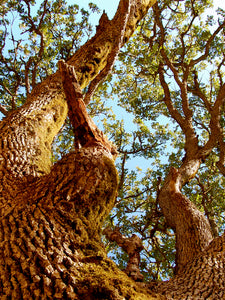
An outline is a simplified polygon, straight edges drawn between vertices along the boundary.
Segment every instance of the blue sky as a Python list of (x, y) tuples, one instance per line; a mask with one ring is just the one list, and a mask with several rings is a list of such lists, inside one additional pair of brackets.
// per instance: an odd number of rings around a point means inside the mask
[[(68, 0), (66, 1), (70, 4), (77, 4), (81, 7), (80, 8), (82, 7), (86, 9), (88, 8), (88, 4), (91, 2), (97, 5), (101, 12), (100, 14), (94, 14), (91, 16), (90, 17), (90, 21), (92, 24), (93, 25), (98, 25), (98, 21), (104, 9), (110, 19), (112, 19), (116, 11), (120, 0)], [(216, 10), (219, 7), (225, 10), (225, 0), (213, 0), (214, 9)], [(208, 13), (211, 14), (212, 14), (211, 8)]]
[[(91, 2), (95, 3), (101, 10), (105, 10), (109, 17), (110, 18), (112, 18), (116, 10), (119, 3), (119, 0), (68, 0), (68, 2), (75, 3), (82, 7), (86, 8), (88, 7), (88, 3)], [(213, 2), (215, 8), (220, 7), (224, 9), (225, 9), (225, 1), (223, 0), (214, 0)]]
[(88, 7), (88, 3), (91, 2), (97, 5), (102, 11), (105, 10), (109, 18), (111, 19), (114, 15), (119, 3), (119, 0), (75, 0), (73, 1), (71, 0), (67, 2), (69, 2), (78, 4), (81, 7), (87, 8)]

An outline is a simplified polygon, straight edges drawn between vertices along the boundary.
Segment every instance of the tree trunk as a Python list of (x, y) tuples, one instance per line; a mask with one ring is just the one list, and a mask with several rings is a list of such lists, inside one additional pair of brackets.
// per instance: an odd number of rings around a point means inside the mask
[[(75, 92), (74, 99), (68, 99), (68, 89), (62, 83), (62, 72), (58, 71), (35, 87), (24, 106), (10, 115), (1, 122), (0, 165), (1, 178), (0, 193), (1, 204), (0, 259), (0, 291), (1, 299), (144, 299), (157, 299), (145, 290), (143, 292), (125, 273), (121, 271), (107, 257), (100, 239), (101, 226), (103, 221), (113, 207), (117, 190), (117, 172), (114, 165), (113, 148), (99, 132), (88, 116), (82, 99), (78, 100)], [(79, 86), (83, 88), (96, 77), (95, 86), (108, 73), (122, 44), (127, 41), (133, 32), (137, 23), (145, 14), (154, 1), (132, 1), (122, 0), (112, 22), (103, 14), (95, 36), (82, 47), (67, 63), (74, 66)], [(72, 115), (71, 120), (74, 127), (76, 136), (82, 147), (64, 157), (52, 167), (50, 157), (52, 141), (64, 122), (68, 112), (67, 101)]]
[[(73, 66), (76, 76), (76, 80), (71, 79), (70, 87), (66, 87), (66, 82), (62, 70), (57, 72), (35, 87), (24, 106), (5, 118), (0, 124), (1, 133), (0, 154), (0, 200), (1, 225), (0, 236), (0, 291), (1, 299), (152, 299), (164, 299), (163, 293), (173, 299), (186, 299), (190, 293), (189, 299), (196, 299), (200, 288), (201, 299), (206, 299), (205, 289), (209, 299), (221, 299), (225, 296), (223, 275), (224, 265), (224, 236), (215, 240), (208, 246), (211, 237), (204, 219), (202, 224), (207, 234), (202, 238), (198, 227), (194, 230), (200, 244), (196, 251), (184, 262), (181, 254), (180, 263), (182, 269), (174, 279), (155, 287), (156, 294), (149, 289), (147, 284), (137, 283), (128, 277), (126, 273), (120, 271), (112, 261), (107, 258), (100, 239), (101, 225), (114, 204), (118, 183), (117, 172), (114, 165), (113, 148), (93, 124), (86, 112), (83, 100), (78, 88), (85, 88), (92, 80), (86, 100), (88, 100), (98, 82), (108, 73), (120, 48), (129, 38), (140, 20), (155, 1), (147, 0), (121, 0), (115, 18), (111, 21), (103, 14), (95, 36), (82, 47), (67, 63)], [(82, 147), (62, 158), (59, 162), (51, 166), (50, 154), (52, 141), (65, 120), (68, 110), (75, 134)], [(171, 188), (169, 198), (165, 192), (171, 182), (170, 178), (161, 192), (161, 206), (165, 204), (165, 199), (176, 200)], [(175, 207), (165, 207), (163, 212), (169, 217), (170, 210)], [(171, 218), (171, 225), (179, 229), (179, 222), (174, 222)], [(71, 89), (73, 97), (67, 92)], [(188, 210), (184, 202), (184, 211)]]
[(166, 296), (166, 299), (190, 299), (197, 300), (211, 299), (209, 300), (225, 299), (225, 293), (224, 274), (225, 262), (224, 258), (225, 252), (225, 236), (224, 233), (221, 237), (215, 238), (207, 248), (196, 256), (190, 261), (186, 265), (182, 273), (176, 276), (168, 282), (163, 282), (154, 290)]
[(225, 234), (213, 240), (211, 229), (208, 220), (197, 208), (190, 200), (181, 193), (181, 187), (196, 174), (201, 162), (201, 158), (196, 158), (190, 159), (186, 158), (179, 170), (172, 167), (159, 194), (159, 203), (166, 218), (169, 225), (174, 229), (176, 236), (176, 262), (175, 277), (169, 281), (160, 283), (154, 290), (166, 296), (167, 299), (224, 299), (225, 297), (224, 270), (225, 262), (224, 258), (225, 250)]

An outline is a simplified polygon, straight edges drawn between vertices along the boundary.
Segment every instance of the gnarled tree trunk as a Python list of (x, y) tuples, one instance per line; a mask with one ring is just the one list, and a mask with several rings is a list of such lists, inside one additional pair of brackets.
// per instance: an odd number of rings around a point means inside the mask
[[(156, 294), (149, 289), (147, 284), (138, 284), (117, 268), (115, 264), (107, 258), (100, 240), (100, 234), (102, 222), (114, 205), (117, 189), (117, 174), (114, 164), (114, 148), (97, 129), (86, 112), (84, 101), (88, 102), (98, 82), (108, 74), (120, 48), (129, 38), (140, 20), (155, 1), (149, 0), (121, 0), (116, 14), (112, 22), (103, 14), (95, 36), (89, 41), (65, 64), (61, 62), (60, 70), (35, 87), (24, 106), (5, 118), (0, 124), (0, 211), (1, 215), (0, 222), (0, 299), (164, 299), (163, 293), (171, 299), (187, 299), (221, 299), (225, 296), (223, 275), (224, 265), (224, 237), (211, 241), (212, 237), (207, 223), (202, 215), (182, 195), (179, 189), (185, 181), (191, 177), (182, 170), (171, 172), (160, 194), (160, 203), (167, 218), (177, 234), (177, 254), (178, 272), (174, 279), (155, 287)], [(50, 162), (51, 143), (65, 120), (68, 111), (79, 147), (52, 166)], [(83, 102), (80, 88), (86, 87), (92, 81), (89, 90)], [(175, 220), (176, 204), (179, 209), (180, 220)], [(200, 163), (196, 157), (197, 168)]]
[[(35, 87), (24, 106), (10, 115), (1, 122), (0, 165), (1, 169), (0, 200), (1, 225), (0, 236), (0, 291), (1, 299), (118, 299), (131, 298), (136, 299), (153, 298), (146, 291), (142, 291), (125, 273), (121, 271), (107, 258), (100, 239), (101, 224), (113, 206), (117, 190), (117, 172), (114, 165), (114, 148), (97, 129), (87, 114), (80, 90), (76, 86), (84, 88), (94, 79), (94, 84), (90, 85), (86, 101), (88, 101), (96, 85), (109, 71), (122, 44), (127, 41), (133, 32), (137, 23), (145, 14), (154, 1), (132, 1), (122, 0), (112, 22), (103, 14), (95, 36), (82, 47), (67, 63), (72, 66), (77, 79), (68, 83), (71, 73), (64, 67)], [(50, 160), (51, 143), (64, 122), (69, 109), (70, 119), (74, 127), (75, 136), (81, 147), (63, 158), (52, 167)]]

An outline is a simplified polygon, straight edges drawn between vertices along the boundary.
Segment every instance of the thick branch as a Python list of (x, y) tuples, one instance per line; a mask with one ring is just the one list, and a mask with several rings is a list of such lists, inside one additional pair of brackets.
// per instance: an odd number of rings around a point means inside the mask
[(97, 145), (105, 148), (109, 153), (114, 155), (117, 153), (115, 148), (97, 127), (89, 116), (86, 110), (86, 107), (84, 103), (81, 89), (77, 79), (74, 67), (71, 66), (60, 60), (59, 66), (62, 76), (62, 81), (64, 89), (66, 95), (66, 99), (68, 104), (69, 112), (68, 112), (70, 120), (74, 129), (74, 134), (76, 139), (79, 143), (81, 147), (84, 147)]
[[(131, 2), (132, 1), (128, 0), (126, 1), (121, 1), (120, 3), (121, 9), (121, 13), (122, 17), (119, 18), (118, 26), (117, 31), (114, 38), (115, 42), (115, 45), (108, 56), (107, 63), (104, 69), (100, 71), (100, 72), (96, 77), (91, 83), (87, 92), (84, 100), (85, 104), (88, 104), (95, 90), (99, 84), (110, 72), (119, 52), (122, 45), (124, 39), (125, 29), (127, 24), (128, 18), (130, 14)], [(107, 16), (104, 12), (99, 22), (99, 24), (98, 29), (100, 26), (103, 30), (105, 26), (109, 21)]]
[[(9, 149), (0, 149), (2, 153), (2, 158), (0, 162), (7, 160), (7, 169), (16, 176), (23, 176), (27, 175), (38, 176), (48, 173), (51, 165), (50, 154), (50, 147), (53, 139), (61, 127), (67, 115), (67, 105), (61, 79), (61, 74), (58, 70), (56, 73), (48, 77), (34, 88), (28, 97), (27, 103), (13, 114), (10, 115), (8, 119), (1, 123), (1, 134), (3, 139), (6, 138), (5, 132), (7, 132), (7, 139), (6, 144), (13, 140), (10, 152), (6, 154)], [(103, 28), (100, 24), (94, 37), (78, 50), (68, 62), (71, 65), (76, 69), (77, 81), (82, 88), (86, 87), (105, 67), (113, 48), (118, 47), (118, 38), (116, 39), (118, 28), (121, 28), (121, 21), (127, 18), (128, 11), (125, 9), (129, 3), (127, 0), (121, 0), (119, 7), (113, 20), (105, 22)], [(154, 4), (155, 0), (131, 0), (130, 12), (125, 31), (123, 35), (123, 43), (125, 43), (134, 31), (138, 22), (144, 17), (150, 7)], [(17, 141), (15, 137), (17, 131), (20, 131), (21, 140)], [(25, 146), (23, 140), (29, 140), (29, 145)], [(120, 30), (119, 35), (122, 35)], [(27, 83), (28, 92), (29, 87)]]
[(199, 253), (205, 249), (212, 239), (211, 229), (208, 221), (192, 202), (183, 195), (180, 190), (184, 183), (184, 180), (187, 180), (187, 177), (194, 176), (198, 169), (200, 164), (199, 160), (194, 160), (183, 166), (178, 170), (172, 167), (165, 181), (164, 185), (159, 194), (159, 203), (166, 218), (168, 223), (176, 232), (176, 273), (182, 272), (188, 262), (192, 260)]
[[(127, 6), (128, 0), (121, 0), (117, 11), (113, 19), (104, 22), (104, 27), (101, 26), (97, 27), (97, 31), (95, 36), (91, 39), (75, 53), (73, 57), (67, 63), (74, 65), (76, 70), (78, 80), (82, 88), (83, 88), (98, 75), (101, 70), (104, 69), (107, 64), (109, 54), (112, 53), (112, 49), (117, 47), (118, 43), (118, 39), (115, 39), (115, 34), (121, 26), (121, 19), (124, 19), (124, 12), (127, 16), (127, 10), (123, 8)], [(133, 33), (136, 27), (138, 22), (142, 19), (147, 12), (150, 7), (157, 1), (155, 0), (130, 0), (131, 2), (130, 13), (127, 22), (125, 31), (123, 37), (123, 42), (122, 44), (126, 43)]]

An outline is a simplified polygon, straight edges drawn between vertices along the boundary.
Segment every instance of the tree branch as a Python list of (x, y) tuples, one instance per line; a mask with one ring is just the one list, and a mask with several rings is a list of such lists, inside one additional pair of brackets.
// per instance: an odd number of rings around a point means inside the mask
[[(115, 41), (114, 37), (119, 27), (121, 29), (121, 18), (124, 18), (123, 14), (128, 12), (123, 8), (127, 6), (128, 0), (122, 0), (121, 0), (119, 6), (115, 15), (113, 19), (105, 23), (104, 29), (103, 26), (97, 27), (96, 35), (77, 51), (71, 59), (69, 59), (68, 63), (75, 66), (76, 71), (78, 79), (82, 89), (97, 76), (102, 69), (104, 69), (107, 63), (109, 53), (112, 53), (112, 49), (118, 47), (118, 37)], [(150, 7), (157, 1), (155, 0), (143, 0), (139, 1), (133, 0), (129, 0), (131, 3), (130, 12), (123, 37), (123, 41), (122, 45), (127, 42), (130, 37), (134, 31), (136, 27), (138, 22), (142, 19), (147, 12)], [(88, 64), (86, 63), (88, 60)]]
[(192, 67), (200, 62), (204, 60), (208, 57), (211, 44), (218, 33), (224, 28), (225, 24), (225, 19), (224, 22), (220, 24), (220, 25), (214, 32), (208, 40), (204, 48), (205, 50), (204, 54), (199, 57), (196, 59), (191, 60), (189, 66)]
[[(119, 8), (121, 11), (121, 16), (118, 16), (118, 28), (115, 37), (115, 45), (111, 51), (111, 52), (108, 57), (106, 66), (104, 68), (96, 77), (91, 83), (85, 96), (84, 100), (85, 104), (89, 103), (91, 98), (100, 82), (109, 74), (121, 48), (124, 38), (125, 31), (129, 15), (130, 15), (131, 2), (132, 1), (129, 0), (125, 1), (121, 1), (118, 10)], [(104, 12), (99, 22), (99, 27), (105, 28), (105, 25), (110, 22), (106, 14)], [(120, 9), (120, 5), (122, 8)]]
[[(159, 203), (166, 218), (168, 223), (176, 232), (176, 273), (182, 272), (188, 262), (193, 260), (196, 255), (204, 250), (208, 246), (212, 239), (211, 229), (208, 221), (202, 213), (197, 208), (194, 204), (181, 193), (180, 189), (183, 185), (183, 180), (182, 171), (184, 174), (184, 166), (178, 170), (172, 167), (159, 194)], [(198, 171), (199, 162), (196, 161), (194, 165), (192, 162), (192, 169), (196, 168)]]
[(100, 146), (106, 149), (110, 154), (114, 155), (117, 153), (116, 148), (113, 144), (109, 142), (107, 138), (103, 134), (97, 127), (89, 116), (86, 110), (86, 107), (84, 103), (81, 89), (77, 79), (74, 67), (67, 64), (61, 60), (59, 63), (59, 69), (61, 73), (62, 77), (62, 81), (68, 105), (69, 110), (68, 114), (72, 125), (74, 129), (74, 134), (76, 139), (82, 147), (92, 146), (96, 145)]
[(119, 230), (119, 227), (114, 230), (113, 230), (109, 228), (104, 228), (103, 233), (106, 237), (108, 239), (113, 242), (114, 241), (128, 254), (129, 258), (127, 266), (125, 270), (125, 271), (133, 280), (137, 281), (141, 281), (143, 280), (143, 276), (140, 272), (139, 266), (140, 262), (140, 253), (144, 248), (141, 240), (137, 235), (133, 234), (131, 237), (127, 238), (122, 235)]

